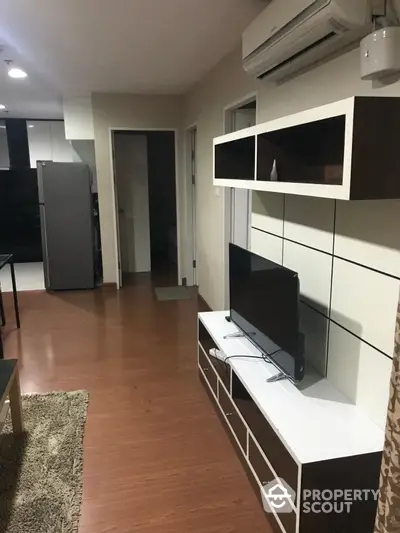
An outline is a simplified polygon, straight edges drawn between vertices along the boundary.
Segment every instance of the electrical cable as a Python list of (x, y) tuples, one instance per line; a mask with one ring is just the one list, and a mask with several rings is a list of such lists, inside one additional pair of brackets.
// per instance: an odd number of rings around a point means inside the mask
[(284, 351), (281, 349), (277, 349), (279, 350), (276, 350), (270, 354), (263, 354), (262, 356), (242, 355), (234, 355), (228, 356), (223, 360), (216, 358), (222, 362), (226, 363), (229, 359), (236, 358), (241, 358), (254, 359), (263, 360), (267, 363), (273, 363), (267, 358), (269, 358), (282, 351)]
[(254, 359), (263, 360), (267, 362), (270, 362), (268, 361), (267, 361), (265, 356), (259, 356), (241, 355), (231, 355), (233, 356), (228, 356), (222, 361), (225, 362), (229, 360), (229, 359), (238, 358)]

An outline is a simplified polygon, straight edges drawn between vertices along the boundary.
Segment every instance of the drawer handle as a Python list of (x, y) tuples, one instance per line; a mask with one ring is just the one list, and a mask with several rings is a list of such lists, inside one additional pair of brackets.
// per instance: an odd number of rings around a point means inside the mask
[(235, 413), (233, 412), (229, 413), (225, 413), (226, 418), (227, 417), (231, 417), (235, 415)]
[(203, 367), (203, 371), (205, 371), (205, 372), (210, 370), (210, 368), (208, 367)]

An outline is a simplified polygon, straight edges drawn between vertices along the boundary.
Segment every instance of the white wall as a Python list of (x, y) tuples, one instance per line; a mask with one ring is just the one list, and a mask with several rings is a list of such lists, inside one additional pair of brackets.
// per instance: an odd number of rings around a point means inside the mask
[[(397, 233), (400, 223), (400, 201), (340, 202), (289, 196), (255, 193), (253, 200), (252, 250), (299, 272), (302, 289), (302, 327), (307, 337), (307, 358), (323, 373), (327, 367), (328, 378), (383, 428), (387, 405), (396, 312), (400, 283), (400, 240)], [(360, 78), (358, 49), (350, 52), (278, 87), (268, 83), (251, 81), (241, 70), (240, 50), (238, 48), (210, 73), (186, 98), (185, 124), (198, 123), (198, 264), (198, 277), (201, 294), (214, 309), (223, 308), (224, 271), (222, 248), (224, 244), (224, 205), (222, 191), (212, 185), (212, 138), (223, 133), (223, 108), (256, 88), (258, 92), (258, 123), (354, 95), (400, 95), (400, 82), (384, 85), (363, 82)]]
[(83, 162), (89, 165), (91, 169), (93, 181), (92, 191), (97, 193), (97, 176), (95, 156), (94, 133), (94, 128), (92, 98), (90, 94), (76, 97), (64, 98), (63, 103), (64, 126), (65, 130), (65, 138), (70, 141), (73, 149), (73, 158), (74, 162)]
[(213, 167), (212, 138), (224, 134), (224, 107), (251, 93), (256, 87), (255, 82), (245, 74), (241, 66), (239, 50), (230, 55), (201, 82), (185, 99), (185, 127), (197, 123), (197, 183), (196, 191), (197, 209), (197, 277), (200, 293), (210, 306), (217, 310), (223, 308), (225, 287), (224, 280), (224, 191), (219, 188), (214, 188), (212, 183)]
[(65, 127), (65, 135), (68, 140), (94, 140), (94, 128), (92, 102), (91, 95), (87, 95), (73, 98), (64, 99), (63, 104), (63, 108)]
[(94, 140), (72, 140), (71, 145), (73, 149), (73, 162), (82, 162), (88, 164), (91, 170), (92, 176), (92, 191), (96, 193), (97, 191), (97, 177), (96, 164), (95, 149)]
[[(104, 282), (114, 284), (117, 280), (116, 259), (117, 255), (116, 226), (112, 178), (112, 166), (110, 144), (110, 128), (143, 130), (148, 129), (182, 129), (182, 98), (177, 96), (142, 96), (126, 94), (92, 94), (94, 122), (96, 161), (99, 198), (101, 234), (102, 244)], [(184, 189), (182, 168), (182, 162), (177, 160), (177, 172), (178, 178), (177, 191), (178, 207)], [(178, 243), (184, 242), (184, 235), (180, 230), (183, 226), (183, 207), (177, 211), (180, 215), (180, 223), (178, 229)], [(177, 135), (179, 147), (181, 142), (181, 136)], [(184, 150), (179, 149), (180, 157)], [(183, 254), (183, 246), (180, 250)]]

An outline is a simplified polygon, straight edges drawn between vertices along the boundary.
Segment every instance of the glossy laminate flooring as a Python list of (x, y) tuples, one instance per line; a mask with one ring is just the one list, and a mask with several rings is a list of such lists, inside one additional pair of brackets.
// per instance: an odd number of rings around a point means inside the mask
[(237, 457), (199, 381), (196, 366), (196, 325), (197, 299), (168, 302), (157, 302), (149, 278), (145, 276), (120, 291), (107, 287), (95, 291), (58, 293), (26, 292), (20, 294), (22, 330), (15, 330), (11, 295), (4, 294), (8, 321), (4, 333), (5, 356), (19, 358), (22, 389), (26, 392), (85, 389), (91, 391), (84, 449), (84, 491), (79, 533), (269, 533), (268, 523)]

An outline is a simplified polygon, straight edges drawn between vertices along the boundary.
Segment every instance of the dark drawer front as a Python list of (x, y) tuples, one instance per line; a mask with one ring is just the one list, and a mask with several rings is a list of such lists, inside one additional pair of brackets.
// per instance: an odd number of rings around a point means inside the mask
[(199, 348), (199, 365), (203, 371), (207, 381), (211, 387), (217, 397), (217, 390), (218, 384), (217, 386), (218, 379), (213, 369), (200, 347)]
[(232, 429), (239, 441), (244, 452), (246, 453), (247, 445), (247, 430), (238, 414), (234, 405), (225, 391), (223, 387), (219, 383), (219, 402), (222, 409), (225, 414)]
[(261, 484), (267, 484), (276, 479), (274, 474), (264, 459), (254, 441), (253, 437), (250, 434), (249, 439), (249, 459), (258, 478)]
[(202, 346), (209, 357), (212, 364), (215, 370), (218, 374), (220, 378), (228, 390), (230, 390), (230, 366), (222, 361), (209, 355), (209, 351), (213, 348), (217, 348), (217, 346), (205, 327), (200, 321), (198, 321), (199, 335), (199, 341)]
[[(249, 437), (249, 460), (261, 484), (267, 484), (275, 480), (275, 477), (255, 443), (251, 435)], [(280, 513), (279, 518), (283, 525), (287, 533), (296, 533), (296, 525), (297, 515), (293, 509), (293, 512), (288, 514)], [(269, 515), (270, 520), (275, 520), (274, 515)], [(295, 489), (297, 489), (296, 485)]]
[(295, 490), (297, 486), (298, 478), (298, 466), (283, 444), (280, 439), (246, 391), (246, 394), (242, 393), (240, 398), (235, 398), (235, 402), (238, 408), (250, 429), (278, 476), (283, 479)]

